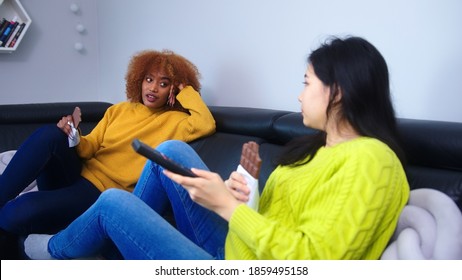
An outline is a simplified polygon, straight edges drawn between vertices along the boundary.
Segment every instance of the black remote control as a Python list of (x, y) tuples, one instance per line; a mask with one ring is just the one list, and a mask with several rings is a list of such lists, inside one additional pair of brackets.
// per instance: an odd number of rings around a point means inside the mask
[(198, 177), (191, 170), (187, 168), (172, 160), (165, 155), (151, 147), (142, 142), (138, 138), (132, 141), (132, 146), (136, 152), (155, 162), (171, 172), (190, 177)]

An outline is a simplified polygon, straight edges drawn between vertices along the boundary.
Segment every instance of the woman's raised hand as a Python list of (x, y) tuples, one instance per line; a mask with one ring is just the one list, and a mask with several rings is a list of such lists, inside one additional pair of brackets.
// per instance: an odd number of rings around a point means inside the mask
[(70, 115), (66, 116), (63, 116), (59, 121), (57, 124), (57, 125), (65, 134), (69, 136), (72, 131), (71, 125), (70, 125), (72, 121), (72, 116)]
[(57, 125), (65, 134), (69, 136), (71, 134), (72, 130), (71, 124), (73, 124), (75, 128), (77, 128), (81, 121), (81, 111), (79, 107), (75, 107), (74, 111), (72, 115), (63, 116), (59, 122), (58, 121)]

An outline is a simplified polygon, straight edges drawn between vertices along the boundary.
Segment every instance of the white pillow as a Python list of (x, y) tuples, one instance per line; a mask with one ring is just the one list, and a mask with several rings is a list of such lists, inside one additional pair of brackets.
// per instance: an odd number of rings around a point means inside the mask
[(381, 259), (410, 259), (414, 260), (425, 259), (452, 260), (462, 260), (462, 214), (454, 200), (444, 193), (435, 189), (425, 188), (411, 190), (408, 203), (404, 208), (400, 215), (397, 227), (390, 243), (382, 255)]

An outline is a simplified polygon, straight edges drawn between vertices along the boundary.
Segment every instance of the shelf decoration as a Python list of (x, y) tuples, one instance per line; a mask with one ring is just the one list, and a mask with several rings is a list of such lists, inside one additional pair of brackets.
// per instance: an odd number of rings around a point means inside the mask
[(29, 16), (23, 7), (19, 0), (0, 0), (0, 53), (10, 53), (15, 51), (20, 44), (28, 29), (32, 22), (31, 18)]

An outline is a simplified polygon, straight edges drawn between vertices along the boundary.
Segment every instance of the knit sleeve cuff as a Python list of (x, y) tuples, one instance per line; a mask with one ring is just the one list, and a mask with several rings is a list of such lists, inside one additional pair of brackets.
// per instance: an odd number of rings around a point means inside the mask
[(267, 224), (266, 220), (257, 212), (245, 204), (240, 204), (235, 210), (229, 222), (229, 230), (233, 232), (243, 241), (250, 247), (254, 247), (256, 232), (260, 232), (260, 228), (265, 228)]

